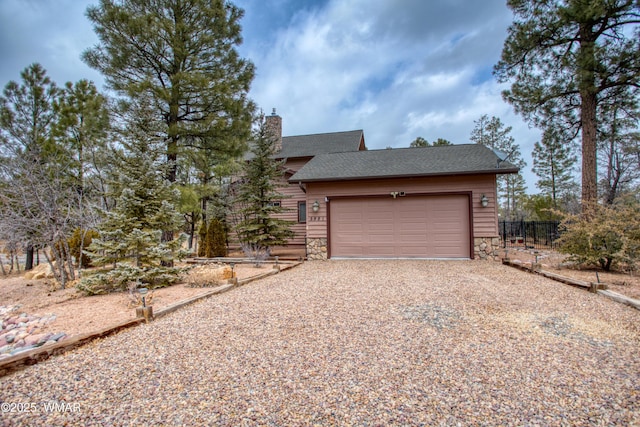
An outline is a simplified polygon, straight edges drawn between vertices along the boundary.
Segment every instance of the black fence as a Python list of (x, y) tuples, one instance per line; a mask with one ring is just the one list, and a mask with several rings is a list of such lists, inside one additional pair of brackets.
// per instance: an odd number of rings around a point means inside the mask
[(553, 249), (557, 246), (556, 242), (559, 236), (559, 221), (507, 221), (501, 220), (499, 223), (499, 231), (501, 239), (501, 244), (503, 248), (517, 247), (528, 249)]

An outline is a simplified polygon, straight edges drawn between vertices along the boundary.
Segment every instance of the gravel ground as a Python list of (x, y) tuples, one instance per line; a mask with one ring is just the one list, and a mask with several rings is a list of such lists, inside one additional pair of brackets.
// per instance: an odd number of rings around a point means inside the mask
[(0, 379), (1, 420), (4, 425), (219, 425), (232, 426), (345, 425), (523, 425), (527, 426), (582, 425), (640, 425), (640, 312), (599, 296), (494, 263), (474, 261), (315, 261), (193, 305), (146, 325), (131, 329)]

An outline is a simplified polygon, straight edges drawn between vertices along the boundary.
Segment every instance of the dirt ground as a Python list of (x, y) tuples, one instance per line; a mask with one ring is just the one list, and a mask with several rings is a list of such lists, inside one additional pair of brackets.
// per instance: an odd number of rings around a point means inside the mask
[[(599, 282), (607, 284), (608, 289), (634, 299), (640, 299), (640, 272), (630, 273), (606, 272), (596, 269), (579, 269), (566, 262), (566, 256), (553, 251), (516, 249), (510, 248), (507, 254), (511, 260), (518, 260), (524, 263), (529, 263), (537, 261), (541, 264), (543, 269), (568, 277), (588, 282)], [(505, 256), (504, 250), (500, 253), (500, 259)]]
[[(127, 292), (96, 296), (85, 296), (73, 287), (64, 290), (54, 287), (52, 279), (29, 280), (17, 275), (8, 277), (0, 277), (0, 306), (10, 306), (19, 305), (18, 312), (33, 315), (43, 315), (56, 314), (56, 320), (46, 325), (41, 332), (63, 332), (70, 336), (94, 331), (136, 317), (131, 295)], [(178, 284), (171, 287), (153, 290), (151, 304), (156, 311), (182, 300), (207, 292), (212, 288), (193, 288), (183, 284)], [(596, 270), (578, 270), (569, 268), (563, 263), (564, 257), (558, 253), (538, 251), (538, 260), (544, 268), (565, 276), (593, 282), (597, 281)], [(600, 281), (607, 284), (611, 290), (636, 299), (640, 299), (640, 276), (617, 273), (607, 273), (599, 271), (598, 276)], [(265, 273), (272, 268), (269, 263), (257, 268), (250, 264), (239, 264), (234, 267), (238, 278), (241, 279)], [(536, 255), (533, 251), (511, 250), (508, 255), (510, 259), (528, 263), (535, 261)]]
[[(105, 295), (86, 296), (72, 286), (64, 289), (54, 286), (52, 279), (29, 280), (20, 275), (14, 275), (7, 277), (0, 276), (0, 306), (19, 306), (16, 312), (42, 316), (52, 314), (56, 314), (56, 320), (44, 326), (39, 332), (63, 332), (70, 336), (95, 331), (111, 325), (135, 318), (135, 306), (129, 292), (124, 292)], [(184, 284), (177, 284), (166, 288), (155, 289), (148, 294), (147, 299), (156, 311), (175, 303), (210, 291), (211, 287), (199, 288), (190, 287)], [(237, 278), (242, 279), (265, 273), (272, 268), (271, 264), (265, 264), (258, 268), (250, 264), (237, 264), (234, 269)]]

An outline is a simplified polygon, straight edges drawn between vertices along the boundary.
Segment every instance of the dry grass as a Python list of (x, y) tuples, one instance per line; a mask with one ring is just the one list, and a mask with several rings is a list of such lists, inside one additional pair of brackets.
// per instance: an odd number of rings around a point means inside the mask
[(227, 280), (233, 277), (233, 272), (229, 266), (223, 265), (216, 267), (209, 265), (202, 265), (192, 268), (186, 276), (184, 282), (187, 286), (196, 288), (207, 287), (214, 287), (226, 283)]

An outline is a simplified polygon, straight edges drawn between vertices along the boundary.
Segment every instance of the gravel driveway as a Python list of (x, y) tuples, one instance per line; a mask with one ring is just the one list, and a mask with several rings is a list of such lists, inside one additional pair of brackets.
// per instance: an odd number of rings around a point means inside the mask
[(640, 312), (598, 296), (491, 262), (471, 261), (316, 261), (195, 304), (152, 323), (113, 336), (0, 379), (1, 420), (4, 425), (270, 425), (274, 426), (303, 425), (640, 425)]

